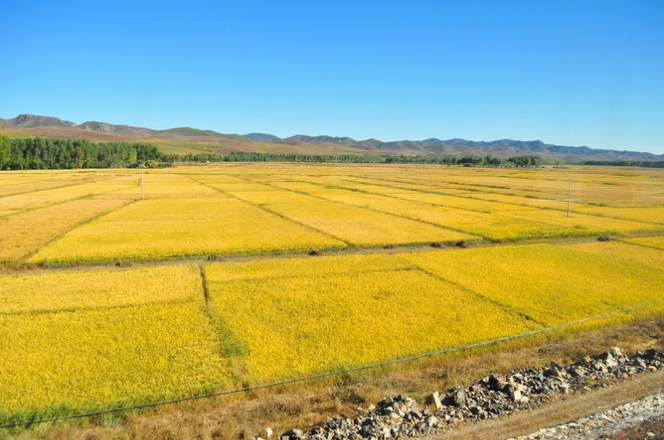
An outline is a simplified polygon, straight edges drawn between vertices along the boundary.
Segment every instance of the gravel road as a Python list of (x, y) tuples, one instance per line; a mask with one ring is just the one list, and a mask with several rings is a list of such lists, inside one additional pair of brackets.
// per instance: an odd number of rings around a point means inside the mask
[(566, 439), (593, 440), (606, 438), (617, 432), (644, 422), (664, 417), (664, 390), (629, 403), (623, 404), (609, 410), (576, 419), (566, 423), (543, 429), (531, 434), (514, 438), (518, 440), (532, 440), (547, 439), (551, 440)]

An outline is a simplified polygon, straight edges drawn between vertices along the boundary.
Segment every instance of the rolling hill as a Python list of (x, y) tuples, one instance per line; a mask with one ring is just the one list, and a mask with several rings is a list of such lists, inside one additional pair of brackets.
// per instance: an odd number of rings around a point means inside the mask
[(150, 142), (166, 153), (179, 154), (250, 152), (321, 155), (326, 154), (410, 155), (441, 156), (490, 155), (503, 158), (522, 155), (537, 155), (545, 158), (566, 161), (597, 160), (619, 160), (642, 161), (664, 160), (664, 156), (646, 152), (625, 151), (547, 144), (539, 140), (527, 141), (505, 139), (490, 141), (475, 141), (455, 138), (446, 140), (435, 138), (420, 140), (382, 141), (375, 139), (357, 140), (347, 137), (295, 135), (285, 138), (263, 133), (251, 133), (246, 135), (228, 134), (188, 127), (181, 127), (161, 130), (91, 121), (79, 124), (53, 117), (23, 114), (11, 119), (0, 119), (0, 134), (16, 137), (48, 137), (64, 139), (84, 139), (101, 142), (123, 141)]

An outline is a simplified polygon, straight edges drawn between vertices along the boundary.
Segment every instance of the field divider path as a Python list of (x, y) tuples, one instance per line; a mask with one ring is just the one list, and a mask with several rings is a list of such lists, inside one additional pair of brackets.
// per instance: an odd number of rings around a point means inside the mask
[[(533, 208), (535, 209), (550, 210), (566, 212), (566, 209), (561, 209), (549, 207), (543, 207), (500, 201), (480, 199), (476, 197), (462, 195), (445, 192), (445, 188), (439, 188), (431, 190), (412, 188), (408, 188), (409, 191), (417, 192), (425, 194), (434, 194), (471, 200), (476, 200), (485, 202), (489, 201), (494, 203)], [(479, 190), (468, 190), (472, 192), (478, 192), (484, 194), (506, 195), (510, 196), (530, 198), (540, 200), (549, 200), (549, 198), (543, 198), (535, 196), (525, 196), (513, 193)], [(412, 182), (373, 178), (368, 178), (361, 176), (355, 177), (355, 179), (366, 179), (379, 180), (396, 184), (401, 183), (412, 185), (418, 185)], [(404, 189), (394, 185), (371, 182), (372, 185), (381, 186), (394, 189)], [(446, 182), (450, 184), (463, 185), (483, 186), (484, 185), (452, 182)], [(475, 210), (464, 208), (454, 208), (478, 212), (486, 212), (481, 210)], [(560, 194), (560, 200), (567, 200), (566, 194)], [(364, 182), (347, 179), (347, 181), (365, 184)], [(489, 188), (501, 188), (503, 187), (487, 186)], [(436, 206), (446, 206), (448, 205), (432, 204)], [(594, 214), (600, 217), (608, 217), (608, 216)], [(575, 211), (571, 211), (581, 214), (586, 213)], [(536, 191), (534, 190), (524, 190), (527, 191)], [(511, 189), (506, 186), (505, 189)], [(392, 196), (398, 198), (398, 196)]]
[[(512, 203), (503, 201), (487, 200), (474, 197), (450, 193), (444, 191), (444, 188), (440, 188), (431, 190), (426, 189), (408, 188), (409, 191), (425, 194), (433, 194), (469, 200), (475, 200), (494, 203), (538, 209), (566, 212), (566, 210), (556, 208), (535, 206), (516, 203)], [(523, 196), (513, 193), (504, 193), (489, 191), (478, 191), (476, 192), (530, 198), (541, 200), (549, 200), (533, 196), (529, 197)], [(397, 189), (405, 189), (399, 187), (387, 184), (380, 184), (373, 182), (371, 184), (388, 188)], [(374, 179), (392, 183), (403, 183), (413, 185), (413, 182), (401, 181), (395, 181), (384, 179)], [(451, 207), (455, 209), (461, 209), (476, 212), (481, 212), (485, 213), (487, 211), (456, 207)], [(452, 206), (430, 203), (435, 206), (441, 206), (450, 207)], [(566, 196), (562, 195), (560, 200), (567, 200)], [(461, 183), (449, 182), (451, 184), (456, 184), (461, 185)], [(406, 200), (397, 196), (391, 196), (393, 197)], [(360, 176), (356, 178), (362, 179), (364, 177)], [(351, 182), (355, 182), (356, 181), (346, 179)], [(598, 215), (596, 216), (604, 217), (604, 215)], [(360, 182), (356, 182), (362, 184), (367, 184)], [(493, 189), (498, 187), (489, 187)], [(582, 212), (578, 212), (579, 214), (583, 214)]]
[[(356, 188), (349, 187), (345, 187), (341, 184), (330, 185), (304, 180), (290, 180), (290, 182), (295, 183), (302, 182), (316, 185), (324, 187), (326, 186), (369, 195), (401, 200), (413, 203), (459, 210), (487, 214), (485, 211), (460, 207), (456, 207), (447, 205), (421, 201), (412, 200), (404, 198), (391, 194), (382, 194)], [(414, 219), (417, 221), (452, 230), (469, 234), (469, 232), (448, 227), (418, 219)], [(450, 196), (452, 195), (449, 194), (426, 190), (409, 190), (409, 191)], [(400, 215), (382, 211), (372, 208), (368, 208), (364, 207), (363, 209), (369, 209), (399, 217), (412, 219), (414, 218), (406, 217)], [(329, 200), (322, 197), (309, 194), (305, 192), (290, 190), (291, 191), (317, 197), (325, 200)], [(389, 188), (402, 190), (405, 189), (386, 185), (382, 185)], [(344, 202), (334, 201), (335, 203), (346, 204)], [(287, 190), (287, 189), (274, 186), (276, 188)], [(348, 204), (350, 206), (357, 206)]]
[[(487, 185), (464, 182), (454, 182), (450, 181), (438, 182), (432, 182), (436, 185), (444, 184), (448, 185), (465, 186), (478, 187), (482, 189), (464, 188), (467, 190), (473, 192), (485, 192), (504, 195), (513, 195), (517, 196), (520, 194), (514, 193), (491, 191), (489, 190), (506, 190), (511, 191), (515, 189), (509, 187), (494, 185)], [(416, 179), (413, 181), (395, 180), (376, 177), (354, 176), (350, 178), (352, 179), (377, 180), (394, 184), (402, 183), (409, 185), (421, 185), (425, 183), (423, 182), (430, 183), (433, 181), (428, 180)], [(391, 188), (396, 188), (392, 185), (388, 184), (379, 184), (371, 181), (371, 184), (383, 186)], [(534, 192), (547, 194), (547, 191), (542, 191), (530, 189), (522, 191), (530, 192)], [(565, 196), (565, 194), (561, 193), (561, 197)], [(452, 195), (447, 193), (444, 195)], [(444, 190), (444, 187), (439, 189)], [(346, 179), (352, 181), (354, 180)]]
[[(20, 209), (16, 212), (8, 215), (6, 217), (29, 212), (36, 210), (59, 205), (78, 200), (89, 198), (98, 197), (96, 196), (111, 194), (118, 191), (124, 190), (133, 186), (134, 185), (127, 185), (127, 188), (113, 189), (105, 192), (101, 192), (94, 194), (92, 193), (84, 194), (80, 196), (62, 200), (47, 204), (30, 208)], [(95, 181), (82, 183), (76, 183), (54, 188), (47, 188), (16, 194), (12, 194), (0, 196), (0, 199), (7, 197), (11, 197), (19, 195), (31, 194), (33, 193), (76, 186), (104, 182), (104, 179), (99, 181)], [(140, 182), (136, 185), (140, 187)]]
[(51, 190), (58, 189), (90, 183), (95, 183), (99, 181), (95, 179), (82, 179), (82, 181), (73, 183), (67, 183), (63, 185), (59, 185), (27, 191), (0, 195), (0, 199), (7, 197), (14, 196), (24, 195), (34, 193)]
[[(625, 238), (630, 238), (628, 237), (622, 237), (618, 239), (615, 240), (617, 241), (626, 244), (639, 246), (644, 248), (653, 249), (661, 251), (663, 249), (662, 248), (644, 243), (642, 243), (635, 241), (629, 241)], [(645, 237), (658, 237), (664, 235), (660, 233), (653, 233), (655, 234), (645, 235)]]
[[(495, 240), (482, 234), (448, 226), (445, 226), (438, 223), (432, 222), (415, 217), (392, 213), (391, 212), (369, 207), (355, 205), (335, 200), (331, 200), (324, 197), (313, 195), (309, 193), (290, 190), (292, 191), (301, 194), (319, 198), (320, 199), (348, 206), (356, 207), (394, 216), (399, 218), (411, 220), (448, 230), (479, 237), (486, 241), (494, 242)], [(394, 195), (373, 193), (369, 191), (353, 188), (345, 187), (341, 185), (328, 185), (317, 182), (313, 182), (304, 180), (300, 181), (296, 180), (288, 180), (293, 183), (303, 182), (324, 187), (326, 186), (379, 197), (391, 198), (425, 206), (432, 206), (486, 214), (483, 211), (464, 208), (460, 208), (444, 205), (421, 201), (405, 199)], [(274, 188), (284, 189), (277, 186)]]
[(202, 285), (203, 294), (205, 303), (205, 313), (210, 322), (216, 329), (222, 354), (226, 361), (228, 372), (234, 384), (240, 384), (245, 383), (244, 378), (240, 372), (245, 370), (244, 359), (237, 356), (246, 353), (246, 347), (233, 335), (231, 331), (226, 325), (223, 319), (219, 314), (214, 300), (210, 294), (208, 280), (205, 271), (204, 264), (198, 264)]
[[(423, 268), (415, 263), (406, 260), (402, 260), (412, 265), (418, 270), (426, 274), (431, 277), (447, 284), (449, 284), (483, 301), (496, 306), (507, 313), (512, 315), (516, 315), (530, 322), (532, 322), (542, 327), (546, 327), (546, 324), (524, 313), (515, 310), (508, 305), (496, 300), (487, 297), (464, 286), (444, 278), (437, 274)], [(401, 259), (398, 255), (397, 258)]]
[[(209, 187), (218, 192), (241, 202), (255, 207), (285, 220), (291, 223), (296, 224), (307, 229), (344, 243), (348, 247), (355, 247), (343, 239), (300, 222), (294, 220), (259, 204), (253, 203), (236, 196), (211, 185), (197, 180), (190, 176), (186, 176), (190, 179), (202, 185)], [(257, 183), (250, 180), (237, 177), (238, 179), (253, 183)]]
[[(40, 267), (36, 264), (18, 265), (13, 269), (8, 266), (0, 266), (0, 274), (22, 274), (36, 271), (45, 272), (103, 270), (116, 263), (117, 258), (101, 261), (60, 262), (50, 267)], [(595, 242), (595, 237), (555, 237), (553, 238), (533, 238), (525, 239), (515, 242), (503, 242), (481, 241), (472, 247), (528, 246), (537, 243), (552, 243), (559, 245)], [(268, 259), (274, 260), (306, 257), (309, 250), (303, 249), (283, 253), (226, 255), (219, 263), (243, 262)], [(156, 258), (139, 258), (131, 259), (131, 263), (135, 266), (149, 267), (177, 263), (187, 263), (198, 264), (206, 261), (207, 255), (196, 255), (194, 256), (179, 256)], [(427, 244), (420, 244), (416, 247), (409, 244), (394, 244), (390, 251), (374, 246), (353, 246), (352, 251), (360, 251), (364, 254), (398, 254), (432, 250), (431, 246)], [(639, 243), (626, 241), (627, 238), (658, 236), (663, 235), (655, 233), (646, 235), (640, 234), (636, 235), (632, 234), (624, 235), (614, 241), (632, 245), (637, 245), (651, 249), (662, 250), (659, 248)], [(336, 249), (326, 250), (325, 256), (344, 255), (349, 255), (347, 247)], [(87, 220), (66, 232), (69, 232), (85, 223), (115, 211), (131, 204), (129, 204)], [(462, 251), (462, 248), (448, 248), (447, 251)]]
[[(299, 191), (281, 187), (263, 182), (260, 183), (277, 189), (291, 192), (315, 198), (340, 205), (376, 212), (402, 219), (413, 221), (446, 230), (451, 231), (458, 232), (479, 237), (485, 240), (491, 240), (491, 239), (480, 234), (466, 231), (460, 229), (452, 228), (435, 223), (413, 217), (409, 217), (378, 209), (365, 206), (360, 207), (360, 206), (335, 200), (330, 200), (324, 197), (317, 195), (308, 193), (304, 191)], [(241, 178), (240, 179), (253, 183), (258, 183), (249, 179)], [(385, 196), (381, 194), (367, 193), (368, 194), (378, 196)], [(323, 186), (325, 185), (322, 184), (310, 182), (305, 182)], [(290, 182), (297, 183), (297, 180), (290, 180)], [(415, 203), (419, 203), (421, 202), (408, 201)]]
[(52, 238), (27, 254), (17, 261), (18, 264), (24, 263), (33, 256), (37, 254), (40, 250), (58, 240), (65, 235), (70, 232), (77, 228), (89, 223), (97, 219), (138, 202), (138, 200), (134, 200), (128, 199), (127, 203), (105, 212), (96, 215), (80, 222), (71, 227), (67, 230), (56, 236)]
[(0, 425), (0, 429), (7, 429), (68, 420), (78, 419), (152, 408), (215, 397), (246, 393), (297, 383), (379, 368), (423, 359), (441, 355), (474, 349), (512, 340), (519, 339), (603, 318), (630, 311), (658, 303), (664, 302), (664, 297), (659, 299), (638, 304), (569, 322), (554, 325), (522, 333), (500, 337), (490, 340), (445, 349), (368, 365), (279, 381), (266, 384), (185, 397), (176, 399), (166, 400), (131, 406), (113, 408), (105, 410), (75, 414), (68, 416), (12, 423)]
[(74, 306), (65, 308), (22, 311), (0, 311), (0, 316), (23, 316), (28, 315), (32, 316), (52, 314), (63, 313), (68, 313), (82, 311), (106, 311), (113, 310), (130, 309), (139, 306), (162, 305), (167, 305), (186, 304), (190, 302), (190, 299), (174, 298), (176, 299), (150, 301), (138, 304), (121, 304), (97, 306), (86, 306), (82, 307), (78, 306)]
[(209, 290), (208, 283), (204, 269), (202, 264), (198, 264), (198, 266), (200, 273), (202, 285), (203, 295), (206, 305), (209, 304), (210, 300)]

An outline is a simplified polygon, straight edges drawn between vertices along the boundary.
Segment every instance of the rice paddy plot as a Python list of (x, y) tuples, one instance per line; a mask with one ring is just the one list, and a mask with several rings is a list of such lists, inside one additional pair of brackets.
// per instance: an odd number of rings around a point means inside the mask
[(586, 234), (584, 232), (543, 222), (493, 213), (491, 214), (457, 209), (423, 205), (410, 211), (408, 215), (427, 221), (438, 223), (449, 228), (462, 231), (496, 241), (515, 241), (532, 238), (542, 238), (563, 237)]
[(400, 177), (396, 180), (368, 179), (369, 178), (348, 179), (340, 184), (347, 187), (347, 183), (354, 188), (374, 193), (397, 193), (428, 192), (436, 191), (450, 195), (472, 193), (474, 189), (436, 181), (430, 181)]
[(376, 194), (394, 194), (409, 193), (411, 189), (396, 186), (378, 185), (368, 184), (366, 183), (348, 180), (340, 180), (340, 181), (332, 183), (333, 185), (337, 185), (345, 189), (352, 190), (358, 190)]
[(461, 252), (448, 252), (402, 254), (400, 257), (413, 264), (442, 278), (494, 301), (546, 325), (552, 325), (571, 321), (633, 305), (661, 298), (664, 290), (664, 272), (651, 266), (606, 255), (591, 254), (553, 245), (539, 244), (469, 249)]
[(208, 172), (186, 173), (186, 175), (190, 177), (196, 181), (206, 184), (237, 184), (246, 183), (246, 181), (237, 177), (227, 174), (216, 171)]
[(647, 237), (627, 239), (626, 242), (633, 243), (641, 245), (660, 249), (664, 249), (664, 236), (656, 236), (652, 237)]
[(0, 218), (0, 261), (17, 261), (27, 256), (55, 238), (82, 223), (94, 217), (117, 209), (127, 204), (127, 200), (100, 200), (92, 198), (86, 198), (18, 213)]
[[(233, 268), (230, 274), (245, 273), (244, 277), (233, 276), (230, 280), (226, 268), (213, 264), (205, 266), (211, 298), (226, 328), (244, 349), (238, 356), (246, 366), (249, 380), (262, 381), (279, 378), (287, 378), (373, 363), (490, 339), (533, 329), (536, 325), (466, 292), (414, 269), (395, 268), (393, 263), (386, 264), (372, 257), (349, 256), (327, 262), (325, 257), (303, 263), (312, 270), (283, 272), (279, 277), (272, 277), (273, 268), (261, 268), (261, 262), (254, 262), (247, 268)], [(358, 263), (363, 258), (369, 260), (374, 271), (347, 271), (347, 266)], [(291, 260), (296, 268), (302, 264)], [(334, 267), (344, 267), (344, 273)]]
[(573, 250), (598, 255), (609, 256), (613, 258), (626, 260), (657, 268), (664, 270), (664, 249), (650, 248), (624, 242), (609, 241), (611, 242), (598, 242), (574, 244), (567, 246)]
[(166, 265), (160, 266), (135, 268), (80, 271), (48, 272), (26, 274), (0, 274), (0, 314), (89, 309), (144, 304), (160, 302), (187, 301), (197, 298), (202, 302), (203, 290), (198, 267), (189, 265)]
[(308, 182), (278, 182), (273, 185), (279, 188), (297, 192), (301, 192), (312, 195), (318, 196), (322, 196), (334, 194), (344, 194), (350, 192), (336, 185), (328, 184), (316, 184)]
[(664, 225), (660, 225), (642, 222), (618, 219), (600, 216), (574, 213), (567, 217), (566, 213), (561, 211), (547, 210), (533, 210), (531, 211), (521, 211), (506, 213), (504, 214), (515, 217), (543, 222), (570, 229), (576, 229), (580, 231), (586, 231), (585, 235), (596, 234), (629, 234), (649, 232), (664, 232)]
[[(403, 200), (401, 196), (391, 197), (347, 191), (344, 195), (338, 191), (332, 195), (321, 195), (321, 197), (334, 201), (373, 209), (401, 216), (405, 218), (423, 221), (466, 233), (455, 238), (459, 240), (466, 240), (476, 238), (471, 235), (480, 236), (493, 240), (514, 240), (537, 237), (569, 236), (579, 232), (575, 230), (538, 221), (534, 219), (521, 219), (499, 214), (464, 210), (435, 205), (424, 202), (418, 202), (416, 196), (412, 200)], [(515, 210), (528, 210), (529, 208), (514, 206)]]
[[(551, 209), (565, 211), (567, 210), (568, 202), (566, 198), (552, 198), (529, 197), (491, 193), (476, 193), (472, 194), (467, 194), (470, 198), (507, 204), (527, 206), (536, 208)], [(574, 203), (575, 210), (581, 210), (580, 206)], [(587, 205), (581, 205), (585, 207)]]
[(264, 280), (268, 279), (289, 278), (295, 276), (294, 274), (307, 274), (313, 277), (351, 273), (379, 272), (415, 269), (414, 265), (390, 255), (376, 254), (357, 254), (359, 255), (329, 256), (314, 259), (298, 257), (285, 259), (271, 260), (256, 260), (248, 262), (241, 262), (218, 264), (209, 264), (204, 267), (207, 275), (220, 282), (257, 279)]
[(132, 306), (98, 310), (80, 310), (54, 313), (0, 314), (0, 401), (2, 405), (0, 424), (28, 419), (51, 417), (186, 396), (229, 387), (231, 383), (225, 362), (219, 353), (220, 341), (215, 329), (198, 304), (189, 303)]
[(89, 183), (39, 191), (35, 191), (30, 193), (7, 196), (1, 199), (1, 209), (11, 209), (22, 210), (33, 209), (55, 204), (88, 196), (106, 193), (126, 188), (133, 185), (133, 183), (125, 182), (99, 182)]
[[(323, 232), (353, 245), (374, 246), (392, 244), (408, 244), (423, 243), (435, 241), (452, 241), (468, 237), (458, 232), (403, 218), (357, 207), (345, 205), (322, 199), (293, 192), (282, 191), (275, 201), (271, 193), (259, 194), (253, 193), (249, 194), (235, 193), (237, 197), (247, 199), (254, 203), (261, 203), (268, 209), (294, 221)], [(265, 196), (260, 201), (256, 196)]]
[(66, 234), (42, 249), (27, 261), (35, 263), (46, 260), (58, 262), (69, 261), (99, 261), (119, 259), (143, 259), (218, 254), (255, 253), (322, 248), (345, 247), (345, 243), (279, 217), (254, 206), (232, 198), (213, 199), (160, 199), (139, 201), (84, 225)]
[(90, 177), (86, 177), (74, 175), (70, 177), (54, 175), (50, 177), (42, 174), (42, 175), (33, 177), (29, 175), (14, 175), (9, 179), (0, 179), (0, 197), (37, 191), (57, 188), (72, 185), (90, 179)]
[(487, 213), (497, 213), (501, 214), (512, 211), (534, 210), (534, 208), (482, 200), (465, 197), (447, 195), (431, 193), (418, 193), (414, 192), (412, 193), (399, 195), (400, 198), (427, 203), (450, 208), (462, 209)]
[[(144, 174), (143, 189), (143, 194), (146, 199), (162, 198), (189, 198), (212, 197), (218, 196), (218, 192), (207, 186), (193, 180), (185, 175), (148, 172)], [(131, 194), (140, 199), (141, 192), (140, 179), (135, 186), (118, 191), (113, 194)]]
[(259, 183), (248, 182), (244, 182), (232, 183), (209, 183), (209, 185), (222, 192), (227, 193), (247, 192), (264, 191), (278, 191), (278, 189), (272, 187), (272, 186)]
[(585, 205), (581, 206), (574, 206), (574, 210), (582, 213), (609, 217), (614, 218), (632, 220), (651, 223), (657, 223), (664, 224), (664, 206), (644, 207), (637, 208), (629, 207), (623, 207), (623, 208), (607, 206), (602, 206)]
[(264, 206), (276, 204), (282, 205), (292, 203), (303, 203), (310, 200), (311, 197), (297, 193), (268, 187), (266, 184), (265, 187), (267, 188), (256, 191), (229, 191), (228, 194), (239, 199), (255, 205)]

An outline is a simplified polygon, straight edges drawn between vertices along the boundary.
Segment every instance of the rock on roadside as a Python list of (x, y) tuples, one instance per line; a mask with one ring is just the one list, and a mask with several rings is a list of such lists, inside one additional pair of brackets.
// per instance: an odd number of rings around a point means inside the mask
[[(504, 376), (496, 374), (486, 377), (469, 387), (458, 386), (445, 391), (435, 391), (422, 403), (403, 395), (387, 397), (366, 409), (358, 411), (362, 416), (351, 418), (340, 416), (331, 417), (325, 424), (306, 430), (292, 429), (278, 436), (279, 440), (334, 440), (386, 439), (416, 437), (451, 429), (461, 421), (479, 421), (504, 416), (516, 411), (537, 407), (557, 394), (568, 393), (596, 386), (607, 379), (622, 379), (638, 374), (664, 369), (664, 353), (651, 349), (628, 357), (615, 347), (593, 358), (588, 357), (564, 367), (553, 360), (548, 368), (523, 369)], [(620, 414), (609, 412), (600, 420), (609, 423), (607, 419), (615, 420)], [(521, 439), (555, 438), (548, 430), (544, 437), (525, 436)], [(655, 401), (664, 412), (664, 394)], [(570, 429), (571, 425), (566, 428), (560, 428), (561, 432)]]

